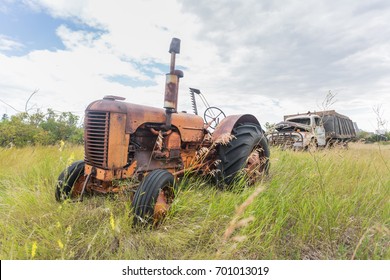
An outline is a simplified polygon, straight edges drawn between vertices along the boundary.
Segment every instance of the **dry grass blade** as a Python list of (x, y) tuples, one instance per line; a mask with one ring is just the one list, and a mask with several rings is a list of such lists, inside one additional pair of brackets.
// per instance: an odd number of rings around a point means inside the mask
[[(230, 222), (224, 233), (222, 241), (222, 244), (225, 244), (229, 239), (237, 228), (241, 227), (245, 227), (247, 225), (255, 219), (253, 216), (247, 217), (249, 218), (240, 219), (240, 218), (243, 214), (248, 206), (252, 204), (255, 199), (259, 194), (265, 190), (265, 186), (259, 185), (253, 192), (236, 210), (236, 212), (233, 218)], [(240, 236), (241, 237), (232, 240), (236, 241), (245, 240), (246, 236)], [(220, 247), (217, 253), (217, 257), (220, 256), (221, 252), (222, 252)]]
[(381, 233), (387, 236), (387, 237), (390, 236), (390, 230), (384, 226), (382, 225), (376, 225), (376, 226), (368, 228), (359, 240), (352, 255), (351, 260), (354, 260), (356, 256), (358, 250), (362, 244), (363, 240), (367, 237), (368, 233), (374, 233), (376, 232)]
[[(236, 213), (232, 220), (230, 221), (229, 225), (225, 231), (225, 232), (223, 236), (223, 242), (226, 242), (230, 237), (236, 228), (244, 225), (238, 221), (240, 221), (239, 219), (242, 215), (247, 207), (252, 203), (259, 194), (265, 190), (265, 187), (261, 185), (261, 186), (257, 187), (251, 195), (236, 209)], [(248, 219), (248, 223), (252, 220)]]
[(227, 145), (231, 140), (235, 138), (235, 136), (230, 133), (225, 133), (221, 135), (213, 142), (216, 144)]

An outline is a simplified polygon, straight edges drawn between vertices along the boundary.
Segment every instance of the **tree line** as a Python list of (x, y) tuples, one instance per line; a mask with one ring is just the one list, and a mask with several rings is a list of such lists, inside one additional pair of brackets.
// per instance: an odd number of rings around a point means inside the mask
[[(79, 116), (69, 112), (56, 113), (53, 109), (48, 109), (45, 113), (39, 110), (32, 114), (25, 112), (21, 112), (15, 115), (9, 116), (5, 113), (0, 120), (0, 147), (23, 147), (29, 145), (54, 145), (62, 141), (74, 144), (83, 144), (83, 129), (79, 124)], [(390, 131), (383, 135), (378, 135), (360, 130), (357, 134), (356, 140), (360, 140), (364, 139), (367, 142), (387, 141), (390, 140)], [(265, 126), (268, 132), (273, 130), (275, 124), (271, 124), (267, 122)]]
[(56, 113), (53, 109), (47, 109), (47, 112), (43, 112), (39, 110), (32, 114), (26, 112), (22, 112), (15, 115), (9, 116), (6, 114), (3, 115), (0, 122), (0, 147), (21, 147), (29, 145), (54, 145), (62, 141), (77, 144), (83, 144), (83, 128), (78, 125), (79, 121), (79, 117), (69, 112)]

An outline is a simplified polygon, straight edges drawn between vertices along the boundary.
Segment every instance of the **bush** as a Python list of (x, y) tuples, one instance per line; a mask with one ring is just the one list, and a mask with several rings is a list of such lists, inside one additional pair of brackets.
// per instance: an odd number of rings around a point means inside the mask
[(54, 145), (60, 141), (64, 141), (76, 144), (81, 144), (83, 141), (83, 129), (78, 126), (79, 117), (69, 112), (64, 112), (60, 114), (55, 113), (52, 109), (48, 109), (45, 115), (40, 110), (33, 114), (24, 113), (20, 113), (9, 118), (7, 115), (3, 115), (0, 124), (0, 146), (3, 147), (15, 146), (19, 147), (23, 147), (27, 145)]

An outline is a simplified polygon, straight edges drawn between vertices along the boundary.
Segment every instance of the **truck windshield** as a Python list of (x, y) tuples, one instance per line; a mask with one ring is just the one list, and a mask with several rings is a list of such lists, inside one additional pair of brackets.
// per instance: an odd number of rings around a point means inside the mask
[(310, 118), (296, 118), (292, 119), (288, 119), (288, 121), (290, 121), (296, 123), (307, 125), (310, 125)]

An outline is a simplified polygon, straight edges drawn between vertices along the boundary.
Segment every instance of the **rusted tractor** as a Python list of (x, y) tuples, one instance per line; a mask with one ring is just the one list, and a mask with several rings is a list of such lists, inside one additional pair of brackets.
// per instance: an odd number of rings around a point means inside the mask
[(198, 175), (212, 175), (218, 184), (227, 186), (232, 185), (237, 178), (243, 174), (248, 177), (248, 182), (253, 183), (268, 170), (269, 150), (267, 140), (259, 122), (254, 116), (249, 114), (225, 116), (218, 108), (210, 107), (205, 111), (204, 119), (197, 114), (195, 95), (203, 96), (198, 89), (190, 89), (194, 113), (178, 112), (177, 107), (179, 79), (183, 77), (183, 72), (175, 68), (176, 54), (180, 53), (180, 40), (173, 37), (169, 51), (171, 55), (170, 71), (166, 76), (166, 83), (163, 109), (123, 102), (124, 98), (115, 96), (106, 96), (101, 100), (94, 101), (86, 108), (84, 124), (85, 158), (72, 164), (61, 173), (56, 184), (55, 196), (58, 201), (68, 199), (81, 201), (85, 195), (98, 194), (121, 193), (128, 194), (131, 200), (136, 224), (156, 224), (164, 217), (175, 196), (175, 189), (183, 174), (191, 172)]

